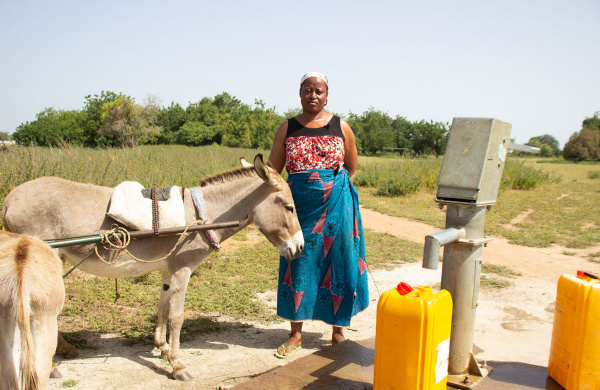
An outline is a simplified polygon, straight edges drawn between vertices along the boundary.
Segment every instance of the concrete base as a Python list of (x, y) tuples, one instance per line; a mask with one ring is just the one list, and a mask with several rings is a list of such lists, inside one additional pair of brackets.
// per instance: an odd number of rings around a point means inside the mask
[[(373, 372), (375, 339), (370, 339), (356, 342), (347, 340), (334, 346), (325, 348), (312, 354), (292, 361), (284, 366), (263, 374), (234, 387), (235, 390), (305, 390), (309, 389), (330, 390), (368, 390), (373, 389)], [(564, 389), (548, 376), (546, 367), (534, 366), (526, 364), (488, 361), (488, 365), (493, 368), (489, 375), (475, 388), (479, 390), (527, 390), (531, 389), (562, 390)], [(448, 386), (448, 390), (455, 388)]]
[(330, 347), (325, 348), (310, 355), (296, 359), (285, 365), (234, 387), (235, 390), (254, 390), (259, 389), (264, 390), (337, 389), (360, 390), (373, 388), (374, 339), (358, 342), (347, 340)]

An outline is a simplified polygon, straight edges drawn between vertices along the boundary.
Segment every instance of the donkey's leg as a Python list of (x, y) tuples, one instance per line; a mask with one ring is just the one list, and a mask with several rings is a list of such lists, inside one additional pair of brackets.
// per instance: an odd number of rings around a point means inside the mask
[(173, 368), (171, 376), (174, 379), (185, 381), (189, 380), (193, 377), (185, 370), (185, 366), (180, 358), (180, 333), (184, 317), (184, 304), (187, 287), (191, 272), (190, 268), (185, 267), (176, 271), (172, 276), (170, 289), (172, 290), (171, 295), (169, 315), (169, 328), (170, 332), (169, 337), (170, 349), (168, 355), (169, 362)]
[(163, 272), (158, 309), (157, 322), (155, 331), (154, 342), (155, 346), (161, 351), (161, 357), (167, 356), (169, 349), (169, 345), (166, 340), (166, 327), (169, 316), (169, 303), (172, 291), (170, 284), (171, 282), (171, 276), (168, 271)]
[(61, 353), (64, 358), (70, 359), (78, 357), (79, 354), (75, 347), (66, 342), (66, 341), (60, 333), (58, 333), (56, 351)]
[(54, 355), (57, 345), (57, 336), (58, 331), (57, 320), (57, 314), (40, 315), (33, 323), (32, 332), (35, 343), (35, 355), (36, 371), (40, 385), (39, 388), (44, 389), (53, 369), (52, 359)]
[(10, 314), (12, 313), (8, 307), (0, 306), (0, 310), (7, 315), (3, 316), (0, 312), (0, 329), (2, 330), (0, 333), (0, 389), (18, 389), (18, 366), (19, 362), (15, 365), (13, 353), (13, 340), (20, 344), (20, 340), (14, 340), (15, 335), (16, 323)]

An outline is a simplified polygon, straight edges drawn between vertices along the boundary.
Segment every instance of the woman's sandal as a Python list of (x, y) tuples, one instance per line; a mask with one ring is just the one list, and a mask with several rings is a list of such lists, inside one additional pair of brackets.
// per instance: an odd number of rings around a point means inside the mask
[[(300, 350), (302, 348), (301, 344), (300, 346), (289, 346), (285, 347), (283, 343), (280, 348), (282, 348), (282, 354), (280, 354), (277, 349), (274, 354), (275, 356), (281, 359), (285, 359), (290, 357), (296, 353), (296, 351)], [(286, 351), (290, 349), (293, 349), (292, 353), (288, 354), (290, 355), (285, 355)]]

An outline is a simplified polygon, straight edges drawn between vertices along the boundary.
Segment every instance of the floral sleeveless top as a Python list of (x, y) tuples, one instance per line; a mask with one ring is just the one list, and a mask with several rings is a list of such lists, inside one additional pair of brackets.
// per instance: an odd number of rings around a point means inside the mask
[(339, 117), (333, 116), (328, 124), (319, 128), (309, 128), (305, 127), (294, 118), (289, 119), (287, 133), (285, 142), (286, 156), (286, 169), (288, 174), (315, 169), (320, 169), (337, 170), (343, 168), (345, 153), (345, 149), (344, 136), (341, 127)]

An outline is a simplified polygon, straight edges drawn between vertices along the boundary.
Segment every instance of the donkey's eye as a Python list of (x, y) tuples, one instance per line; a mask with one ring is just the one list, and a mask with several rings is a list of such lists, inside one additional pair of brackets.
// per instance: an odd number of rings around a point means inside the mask
[(287, 210), (293, 213), (294, 209), (294, 206), (290, 205), (285, 205), (287, 206), (284, 206), (286, 210)]

